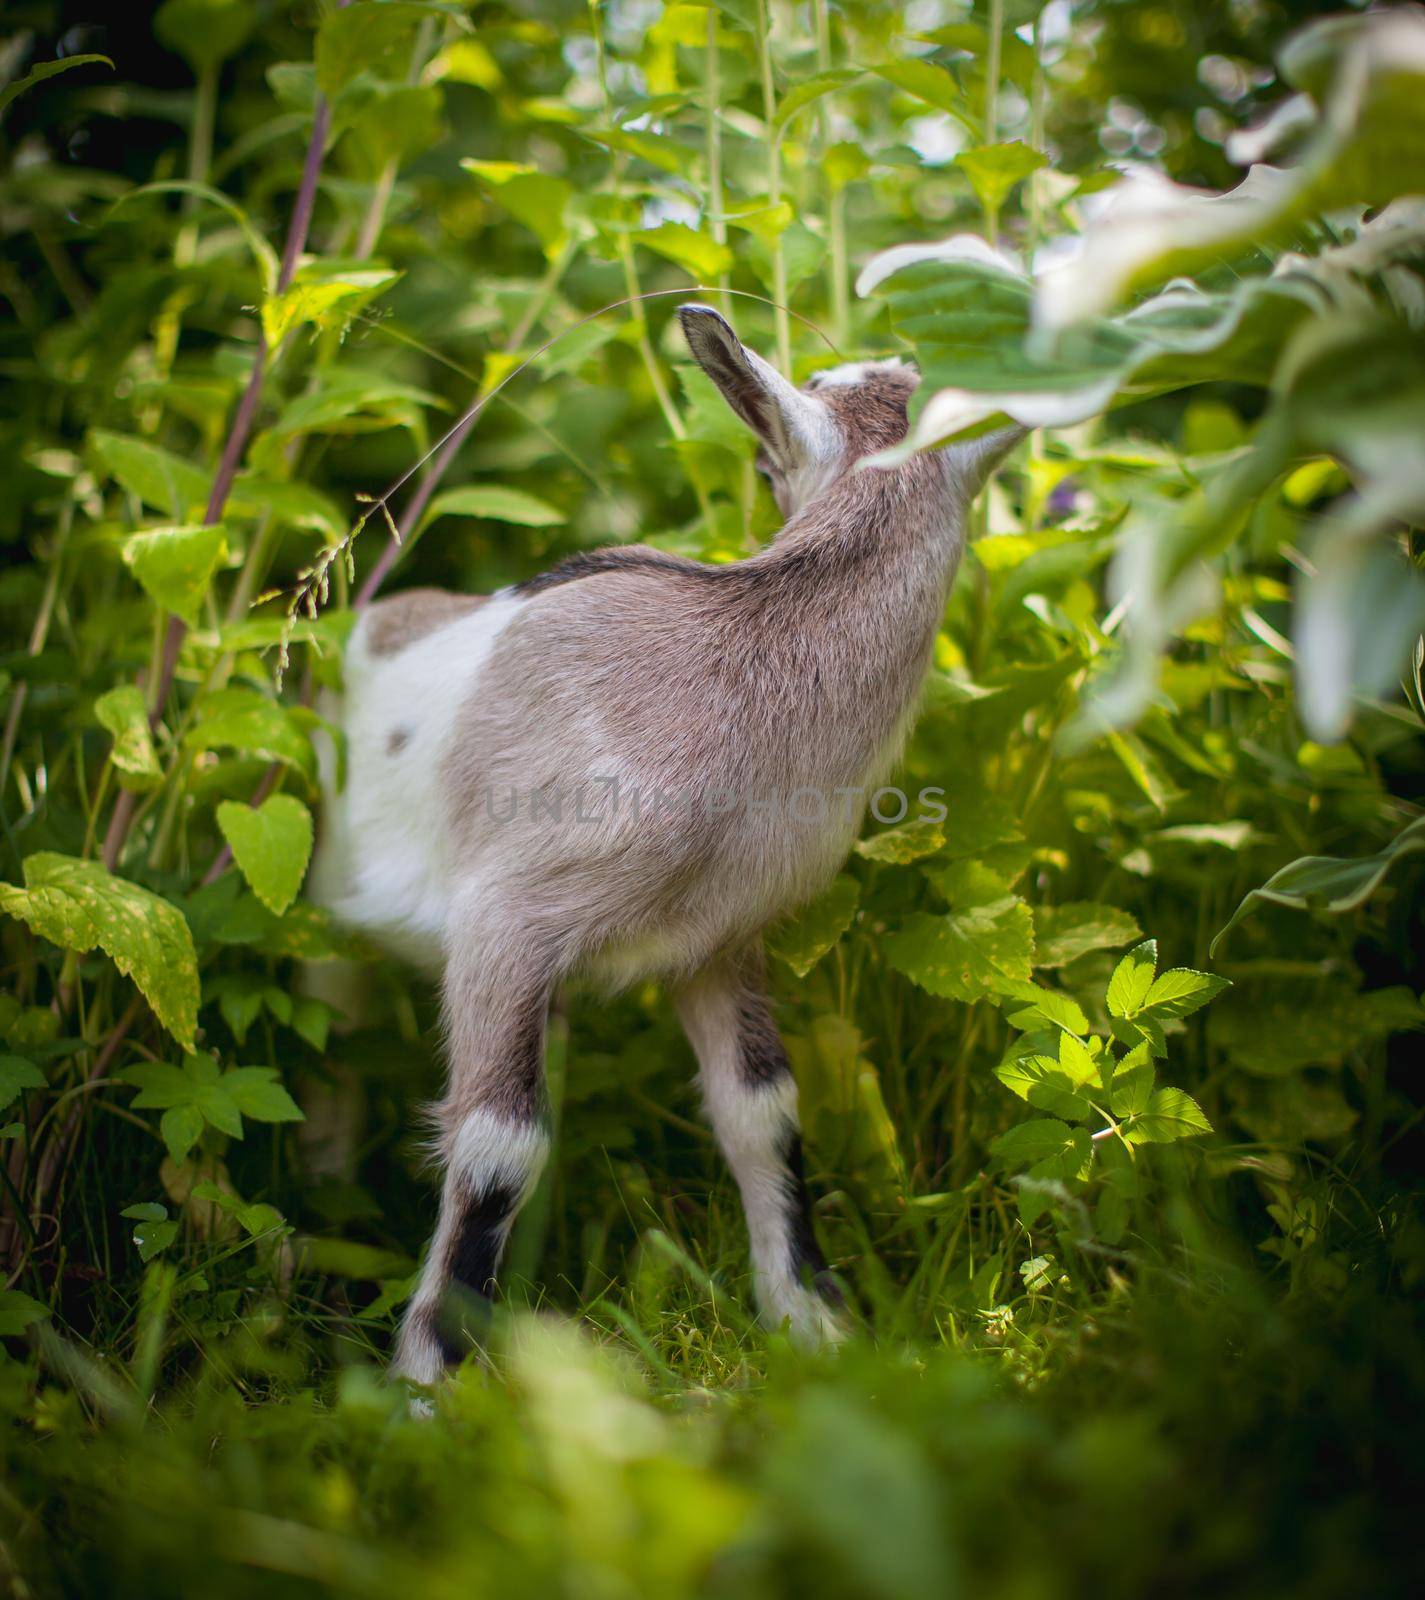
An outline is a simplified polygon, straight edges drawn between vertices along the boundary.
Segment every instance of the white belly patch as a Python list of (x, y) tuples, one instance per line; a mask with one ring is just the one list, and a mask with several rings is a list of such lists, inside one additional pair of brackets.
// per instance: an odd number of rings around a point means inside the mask
[(344, 723), (349, 748), (345, 790), (336, 795), (331, 775), (325, 772), (324, 857), (314, 870), (312, 892), (342, 920), (416, 963), (437, 970), (442, 964), (452, 871), (440, 784), (441, 767), (460, 710), (471, 695), (496, 639), (525, 602), (514, 598), (498, 598), (387, 657), (370, 656), (360, 624), (347, 647)]

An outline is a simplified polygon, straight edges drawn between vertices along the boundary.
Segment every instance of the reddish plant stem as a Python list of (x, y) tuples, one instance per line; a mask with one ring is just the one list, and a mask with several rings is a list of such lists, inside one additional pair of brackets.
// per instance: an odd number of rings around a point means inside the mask
[[(204, 523), (210, 526), (220, 522), (255, 420), (265, 380), (269, 352), (265, 335), (259, 332), (251, 373), (238, 405), (219, 463), (205, 510)], [(330, 118), (328, 103), (319, 95), (298, 190), (289, 224), (275, 292), (282, 294), (290, 287), (310, 226)], [(150, 725), (156, 729), (170, 692), (187, 626), (177, 615), (168, 618), (160, 667), (149, 712)], [(103, 845), (103, 862), (111, 871), (117, 864), (133, 818), (136, 802), (132, 792), (122, 791), (115, 805)]]
[(364, 580), (355, 598), (353, 610), (360, 612), (370, 602), (397, 560), (405, 544), (416, 528), (439, 482), (479, 417), (479, 412), (473, 412), (450, 435), (436, 455), (406, 505), (398, 525), (399, 538), (390, 540)]

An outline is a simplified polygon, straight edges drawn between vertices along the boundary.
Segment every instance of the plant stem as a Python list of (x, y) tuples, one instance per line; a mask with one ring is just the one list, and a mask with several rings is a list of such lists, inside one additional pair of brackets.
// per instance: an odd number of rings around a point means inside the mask
[(984, 140), (987, 145), (996, 143), (998, 134), (997, 120), (999, 87), (1001, 70), (1001, 39), (1003, 23), (1003, 0), (989, 0), (988, 43), (985, 74)]
[[(766, 0), (757, 0), (757, 45), (768, 153), (768, 198), (770, 206), (775, 207), (781, 202), (781, 138), (775, 124), (776, 100), (772, 69), (770, 27)], [(778, 364), (784, 375), (791, 376), (790, 320), (787, 308), (787, 289), (785, 255), (779, 231), (772, 243), (773, 292)]]
[[(391, 539), (361, 584), (353, 608), (359, 612), (369, 604), (399, 558), (414, 541), (421, 519), (437, 486), (482, 413), (473, 408), (436, 452), (427, 471), (406, 503), (397, 525), (399, 539)], [(538, 288), (502, 348), (506, 355), (521, 348), (536, 322), (544, 312), (575, 252), (575, 246), (571, 240), (549, 264)]]
[[(266, 372), (268, 351), (265, 335), (259, 331), (251, 373), (231, 425), (205, 509), (204, 524), (210, 526), (220, 522), (257, 412)], [(306, 242), (330, 119), (328, 103), (319, 95), (297, 196), (289, 224), (276, 291), (280, 295), (289, 287)], [(180, 617), (169, 616), (159, 668), (154, 681), (149, 710), (150, 726), (156, 729), (172, 685), (179, 653), (188, 629)], [(113, 871), (132, 821), (136, 800), (133, 791), (120, 792), (105, 840), (103, 856), (106, 867)]]
[[(828, 252), (827, 271), (833, 342), (842, 348), (849, 340), (849, 278), (845, 229), (845, 193), (842, 187), (828, 180), (827, 191)], [(832, 65), (831, 30), (826, 0), (814, 0), (814, 18), (816, 31), (818, 72), (830, 72)], [(831, 114), (827, 100), (823, 102), (819, 116), (821, 152), (824, 157), (831, 141)]]
[[(724, 207), (722, 167), (720, 62), (717, 43), (718, 17), (716, 9), (710, 6), (707, 13), (706, 49), (705, 150), (708, 174), (707, 215), (714, 242), (726, 246), (727, 228)], [(718, 285), (722, 292), (722, 309), (725, 315), (730, 315), (729, 298), (726, 293), (729, 275), (724, 271), (718, 275)]]

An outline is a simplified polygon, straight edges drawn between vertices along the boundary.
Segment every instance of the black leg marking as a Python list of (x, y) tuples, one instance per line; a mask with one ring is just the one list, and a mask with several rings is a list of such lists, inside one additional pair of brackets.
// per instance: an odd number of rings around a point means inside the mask
[(790, 1206), (789, 1229), (794, 1274), (803, 1281), (809, 1280), (814, 1288), (831, 1304), (839, 1306), (844, 1303), (843, 1296), (830, 1273), (814, 1232), (810, 1194), (806, 1185), (802, 1140), (798, 1132), (790, 1140), (784, 1157), (790, 1177)]
[(466, 1197), (454, 1240), (446, 1294), (435, 1316), (433, 1332), (447, 1366), (457, 1364), (473, 1345), (483, 1343), (489, 1328), (498, 1265), (510, 1224), (521, 1197), (511, 1188), (496, 1185), (475, 1197)]

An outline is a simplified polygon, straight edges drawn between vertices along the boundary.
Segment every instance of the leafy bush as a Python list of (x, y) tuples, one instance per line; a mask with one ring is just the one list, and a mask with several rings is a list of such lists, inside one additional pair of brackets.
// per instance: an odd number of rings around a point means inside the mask
[[(18, 1593), (319, 1591), (934, 1594), (990, 1583), (1018, 1592), (1388, 1594), (1406, 1585), (1421, 1347), (1409, 1300), (1425, 1267), (1416, 1185), (1421, 958), (1425, 225), (1425, 19), (1412, 6), (1310, 21), (1308, 7), (1089, 3), (456, 6), (373, 0), (290, 11), (244, 0), (166, 0), (150, 17), (70, 30), (38, 0), (4, 49), (0, 183), (5, 573), (0, 1141), (6, 1571)], [(794, 377), (860, 355), (913, 353), (923, 372), (908, 449), (1017, 420), (1034, 429), (983, 498), (898, 786), (942, 792), (947, 816), (875, 824), (829, 890), (768, 935), (823, 1239), (864, 1329), (843, 1354), (804, 1362), (751, 1322), (737, 1204), (692, 1102), (690, 1057), (657, 993), (569, 1005), (550, 1034), (557, 1153), (516, 1234), (487, 1368), (471, 1364), (423, 1428), (376, 1376), (433, 1211), (414, 1128), (440, 1077), (431, 993), (301, 899), (319, 793), (314, 746), (353, 611), (387, 580), (489, 592), (577, 549), (634, 537), (712, 562), (748, 554), (777, 527), (745, 434), (680, 344), (672, 308), (711, 298)], [(357, 1026), (295, 980), (295, 963), (363, 962), (366, 1009)]]

